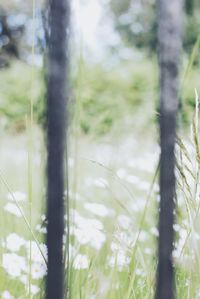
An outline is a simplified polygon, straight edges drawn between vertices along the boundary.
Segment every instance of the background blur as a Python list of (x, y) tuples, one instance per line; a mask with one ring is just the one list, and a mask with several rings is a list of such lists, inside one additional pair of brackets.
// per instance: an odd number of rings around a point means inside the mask
[[(98, 135), (106, 134), (120, 123), (122, 128), (139, 123), (132, 117), (138, 115), (138, 109), (143, 112), (151, 106), (149, 113), (139, 119), (143, 122), (149, 123), (149, 119), (155, 119), (156, 102), (158, 97), (158, 77), (156, 57), (156, 12), (154, 0), (144, 1), (140, 0), (136, 1), (86, 0), (82, 1), (74, 0), (72, 4), (72, 30), (71, 49), (72, 101), (76, 100), (76, 104), (80, 108), (79, 125), (82, 133)], [(0, 86), (0, 113), (1, 129), (7, 129), (17, 131), (23, 130), (25, 125), (24, 117), (29, 115), (30, 86), (35, 85), (31, 88), (34, 101), (34, 117), (37, 123), (41, 125), (44, 118), (44, 70), (46, 38), (48, 34), (47, 21), (48, 12), (43, 1), (29, 1), (11, 0), (2, 2), (0, 10)], [(186, 79), (182, 79), (182, 87), (181, 94), (183, 123), (188, 120), (188, 108), (193, 104), (194, 87), (198, 88), (197, 70), (199, 66), (199, 47), (194, 48), (200, 33), (199, 14), (200, 9), (198, 1), (188, 0), (185, 6), (184, 35), (183, 70), (183, 76), (189, 59), (194, 51), (192, 70)]]

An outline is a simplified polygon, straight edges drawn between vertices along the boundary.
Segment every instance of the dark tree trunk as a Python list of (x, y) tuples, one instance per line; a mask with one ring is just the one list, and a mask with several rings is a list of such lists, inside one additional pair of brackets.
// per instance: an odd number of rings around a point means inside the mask
[(182, 44), (182, 35), (181, 30), (182, 26), (183, 0), (158, 0), (158, 40), (159, 52), (160, 74), (160, 132), (161, 154), (160, 179), (160, 192), (161, 198), (160, 202), (159, 223), (159, 257), (157, 273), (157, 286), (155, 298), (158, 299), (173, 299), (175, 295), (174, 274), (172, 257), (174, 233), (173, 232), (174, 215), (175, 177), (175, 153), (176, 117), (179, 105), (178, 95), (179, 77), (179, 67)]
[(64, 222), (64, 160), (66, 128), (66, 120), (67, 88), (66, 84), (67, 80), (67, 66), (68, 44), (69, 22), (69, 1), (65, 0), (49, 0), (49, 29), (48, 52), (47, 92), (47, 148), (48, 152), (47, 165), (47, 221), (48, 219), (47, 232), (48, 262), (48, 272), (46, 286), (46, 299), (63, 299), (64, 280), (63, 257), (63, 244)]

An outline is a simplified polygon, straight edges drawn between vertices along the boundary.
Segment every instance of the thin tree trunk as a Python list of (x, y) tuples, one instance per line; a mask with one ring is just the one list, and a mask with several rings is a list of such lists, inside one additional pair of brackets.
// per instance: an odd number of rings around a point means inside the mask
[(46, 285), (46, 299), (63, 299), (64, 289), (63, 249), (64, 217), (64, 161), (66, 128), (66, 124), (67, 85), (67, 64), (68, 44), (69, 22), (69, 4), (67, 0), (49, 0), (49, 29), (48, 52), (47, 94), (47, 148), (48, 152), (47, 165), (47, 221), (48, 219), (47, 232), (48, 262), (48, 271)]
[(172, 257), (174, 234), (173, 229), (175, 206), (174, 202), (175, 190), (175, 152), (176, 120), (179, 104), (178, 96), (179, 78), (179, 67), (182, 44), (182, 35), (181, 30), (182, 26), (183, 0), (158, 0), (158, 40), (159, 52), (160, 74), (160, 132), (161, 154), (160, 179), (160, 193), (161, 197), (160, 202), (159, 225), (159, 257), (157, 273), (157, 286), (155, 298), (158, 299), (173, 299), (175, 295), (174, 274)]

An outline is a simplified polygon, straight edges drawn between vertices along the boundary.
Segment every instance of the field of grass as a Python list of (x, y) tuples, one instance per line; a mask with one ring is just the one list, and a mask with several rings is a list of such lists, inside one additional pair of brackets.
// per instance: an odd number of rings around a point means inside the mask
[[(69, 262), (66, 254), (65, 269), (69, 287), (68, 299), (127, 299), (154, 298), (157, 255), (157, 218), (159, 198), (158, 175), (159, 150), (158, 141), (156, 102), (158, 98), (157, 85), (157, 70), (153, 60), (146, 59), (132, 65), (128, 63), (106, 70), (101, 66), (90, 66), (81, 64), (78, 72), (73, 77), (74, 92), (71, 97), (71, 102), (76, 98), (76, 107), (71, 105), (75, 117), (71, 125), (68, 162), (69, 174), (70, 229)], [(41, 126), (44, 92), (40, 73), (35, 69), (31, 76), (29, 67), (16, 63), (12, 68), (0, 73), (0, 86), (4, 87), (0, 94), (1, 109), (0, 186), (1, 205), (0, 214), (1, 240), (0, 253), (0, 298), (7, 299), (44, 298), (44, 282), (46, 274), (46, 266), (47, 252), (45, 244), (46, 225), (45, 216), (45, 166), (46, 154)], [(199, 228), (200, 192), (199, 188), (200, 166), (198, 123), (198, 112), (196, 106), (196, 117), (193, 122), (191, 137), (188, 131), (195, 105), (194, 88), (198, 88), (198, 68), (194, 67), (182, 86), (183, 112), (180, 140), (177, 145), (177, 213), (175, 228), (176, 235), (174, 257), (174, 264), (176, 268), (176, 287), (178, 299), (195, 299), (200, 298), (199, 274), (200, 276), (199, 251), (200, 239)], [(39, 120), (39, 126), (34, 124), (32, 134), (29, 129), (30, 91), (33, 87), (34, 120)], [(62, 250), (66, 251), (66, 236)], [(27, 76), (18, 77), (19, 71)]]
[[(78, 147), (82, 150), (77, 152), (75, 157), (72, 151), (69, 158), (70, 192), (70, 214), (71, 218), (70, 235), (70, 274), (71, 298), (121, 298), (126, 289), (128, 299), (132, 297), (132, 286), (141, 286), (134, 291), (136, 297), (149, 293), (150, 287), (153, 292), (152, 283), (154, 279), (155, 257), (155, 237), (157, 233), (153, 207), (156, 203), (158, 188), (156, 184), (149, 199), (147, 195), (150, 188), (151, 179), (157, 160), (158, 148), (151, 144), (151, 154), (144, 149), (139, 151), (139, 138), (127, 136), (124, 140), (116, 139), (111, 142), (102, 139), (98, 144), (84, 137), (78, 140)], [(1, 259), (2, 263), (0, 284), (2, 299), (6, 290), (15, 298), (29, 298), (29, 278), (34, 286), (31, 294), (40, 287), (42, 295), (43, 285), (41, 279), (45, 273), (45, 263), (41, 255), (15, 200), (23, 211), (30, 224), (30, 213), (29, 193), (30, 183), (28, 179), (28, 157), (27, 136), (23, 134), (15, 137), (9, 136), (2, 137), (1, 158), (1, 227), (4, 227), (1, 250)], [(41, 228), (44, 210), (44, 182), (43, 175), (45, 155), (41, 140), (41, 134), (36, 130), (34, 136), (32, 184), (32, 203), (31, 226), (33, 232), (45, 254), (43, 235), (45, 231), (45, 223)], [(33, 241), (32, 246), (32, 261), (30, 267), (29, 250), (29, 243), (30, 237)], [(148, 274), (148, 285), (143, 279)], [(34, 298), (40, 298), (38, 292)], [(33, 273), (30, 278), (30, 268)]]
[[(87, 136), (80, 135), (78, 139), (71, 138), (71, 143), (68, 161), (69, 169), (70, 226), (69, 267), (67, 272), (67, 257), (66, 261), (66, 275), (68, 271), (70, 291), (70, 298), (74, 299), (83, 298), (87, 299), (142, 298), (152, 298), (155, 290), (155, 278), (157, 258), (156, 240), (158, 235), (157, 227), (157, 208), (159, 200), (159, 193), (156, 170), (159, 158), (159, 146), (155, 143), (156, 129), (150, 128), (144, 138), (136, 134), (129, 134), (121, 136), (105, 136), (96, 140)], [(22, 133), (15, 136), (2, 133), (0, 153), (0, 159), (1, 171), (0, 175), (1, 211), (0, 224), (2, 228), (0, 257), (1, 261), (0, 282), (0, 293), (2, 299), (17, 298), (44, 298), (44, 281), (46, 273), (46, 248), (44, 244), (46, 230), (44, 213), (45, 185), (44, 175), (45, 153), (42, 135), (39, 128), (33, 127), (32, 166), (31, 177), (29, 171), (29, 133)], [(184, 144), (180, 141), (177, 150), (179, 165), (177, 169), (178, 185), (177, 204), (177, 222), (174, 228), (176, 232), (176, 238), (174, 256), (174, 263), (176, 267), (176, 278), (177, 298), (199, 298), (199, 248), (200, 236), (198, 232), (199, 222), (199, 166), (197, 158), (197, 138), (192, 134), (191, 138), (184, 138)], [(194, 121), (193, 128), (193, 133), (197, 131), (197, 125)], [(30, 198), (33, 204), (30, 210)]]

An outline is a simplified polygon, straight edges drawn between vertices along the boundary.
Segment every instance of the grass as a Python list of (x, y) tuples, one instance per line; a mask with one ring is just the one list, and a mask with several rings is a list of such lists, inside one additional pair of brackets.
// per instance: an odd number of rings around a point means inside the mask
[[(148, 194), (154, 177), (159, 155), (159, 149), (154, 140), (135, 135), (115, 136), (110, 140), (106, 137), (95, 140), (83, 135), (76, 141), (77, 151), (73, 150), (73, 138), (69, 152), (69, 172), (70, 224), (70, 252), (69, 283), (70, 289), (69, 298), (73, 299), (84, 298), (98, 299), (131, 298), (152, 298), (155, 290), (155, 277), (157, 257), (156, 241), (157, 237), (157, 207), (159, 199), (157, 179), (149, 197)], [(29, 228), (22, 217), (18, 217), (4, 209), (6, 205), (13, 202), (9, 195), (11, 189), (27, 219), (29, 214), (28, 192), (30, 185), (28, 174), (28, 149), (29, 132), (16, 135), (2, 135), (2, 145), (0, 150), (1, 180), (0, 188), (1, 202), (1, 226), (3, 230), (0, 257), (2, 266), (0, 273), (0, 292), (2, 299), (6, 290), (15, 298), (29, 298), (27, 278), (29, 274), (28, 266), (29, 256), (29, 240), (33, 240)], [(199, 274), (199, 257), (198, 250), (200, 237), (198, 233), (199, 227), (199, 161), (198, 104), (195, 111), (191, 139), (184, 136), (179, 137), (177, 148), (178, 163), (177, 170), (178, 180), (176, 238), (174, 258), (176, 267), (176, 280), (177, 298), (198, 298), (199, 286), (198, 280)], [(32, 162), (33, 167), (32, 176), (33, 193), (32, 218), (32, 229), (42, 251), (45, 233), (45, 220), (41, 217), (44, 213), (44, 200), (45, 196), (44, 183), (44, 172), (45, 154), (42, 135), (40, 129), (33, 127)], [(31, 265), (32, 273), (31, 284), (39, 288), (37, 293), (30, 298), (44, 298), (45, 262), (35, 243), (32, 249), (33, 260)], [(20, 242), (17, 238), (11, 246), (9, 239), (14, 232), (25, 241), (17, 250), (16, 246)], [(15, 262), (10, 271), (7, 262), (7, 271), (5, 265), (5, 258), (8, 253)], [(23, 257), (24, 261), (17, 260), (17, 256)], [(19, 201), (24, 197), (24, 193), (27, 199)], [(14, 272), (17, 277), (11, 277)]]
[[(147, 233), (153, 222), (152, 216), (146, 217), (142, 230), (142, 237), (138, 244), (136, 254), (137, 258), (132, 256), (132, 245), (136, 238), (144, 204), (145, 192), (145, 184), (138, 188), (130, 182), (135, 180), (131, 175), (133, 166), (125, 165), (118, 159), (117, 155), (113, 156), (114, 150), (113, 146), (105, 143), (97, 145), (93, 142), (93, 150), (89, 151), (100, 164), (92, 163), (86, 153), (91, 145), (84, 137), (81, 142), (82, 152), (78, 154), (78, 171), (81, 175), (78, 180), (74, 195), (72, 177), (70, 177), (70, 198), (71, 204), (76, 199), (76, 212), (70, 212), (74, 222), (71, 218), (71, 234), (70, 241), (73, 247), (71, 259), (71, 274), (70, 278), (72, 294), (70, 298), (90, 298), (94, 295), (98, 298), (119, 298), (127, 291), (127, 298), (132, 298), (133, 290), (128, 288), (130, 280), (135, 285), (142, 284), (143, 271), (150, 271), (148, 283), (153, 279), (153, 273), (151, 265), (155, 265), (151, 255), (143, 253), (143, 243), (147, 249), (154, 243), (154, 235)], [(23, 135), (9, 138), (6, 136), (2, 138), (1, 159), (1, 170), (4, 178), (15, 196), (17, 190), (26, 194), (28, 199), (28, 189), (27, 162), (28, 156), (27, 137)], [(38, 143), (33, 145), (33, 161), (40, 161), (33, 164), (33, 194), (32, 227), (39, 243), (43, 243), (43, 236), (35, 229), (37, 224), (42, 222), (40, 217), (43, 212), (44, 194), (42, 177), (44, 168), (40, 162), (44, 160), (44, 155), (40, 132), (34, 130), (34, 139)], [(1, 261), (6, 253), (15, 253), (14, 248), (10, 248), (6, 239), (9, 234), (14, 233), (28, 241), (31, 237), (30, 232), (22, 217), (18, 217), (4, 210), (7, 203), (12, 201), (7, 198), (8, 191), (3, 181), (1, 181), (1, 220), (4, 224), (3, 240), (6, 244), (1, 246)], [(7, 290), (16, 298), (26, 298), (27, 285), (22, 284), (18, 276), (14, 279), (11, 275), (6, 274), (5, 268), (1, 268), (1, 293)], [(133, 210), (138, 208), (133, 220), (130, 216), (130, 211), (125, 208), (134, 203), (133, 193), (138, 202), (142, 201), (139, 206), (135, 203)], [(27, 216), (29, 212), (28, 200), (18, 202)], [(24, 244), (16, 254), (26, 258), (28, 263), (28, 254)], [(141, 183), (152, 176), (148, 173), (146, 175), (144, 170), (139, 170), (141, 177), (137, 182)], [(101, 161), (95, 157), (100, 151), (110, 151), (110, 158), (104, 154)], [(149, 287), (144, 285), (142, 289), (134, 290), (137, 299), (140, 292), (143, 296)], [(74, 157), (70, 155), (71, 175), (75, 166), (73, 165)], [(32, 279), (32, 283), (41, 286), (41, 279)], [(122, 246), (119, 261), (115, 249)], [(120, 156), (124, 150), (118, 143)], [(129, 146), (137, 152), (134, 142)], [(126, 173), (127, 180), (122, 178), (124, 170)], [(127, 264), (130, 260), (131, 264), (124, 267), (123, 263)], [(28, 274), (25, 270), (21, 270), (23, 274)], [(120, 216), (119, 223), (115, 220)], [(116, 173), (121, 177), (116, 179)], [(41, 294), (43, 294), (43, 287), (41, 287)], [(138, 275), (134, 274), (137, 268)], [(74, 269), (84, 267), (87, 269)], [(34, 298), (39, 298), (37, 293)], [(113, 249), (109, 248), (112, 243)], [(107, 168), (112, 169), (111, 173)], [(153, 209), (150, 204), (149, 209)], [(106, 157), (107, 161), (103, 161)]]

